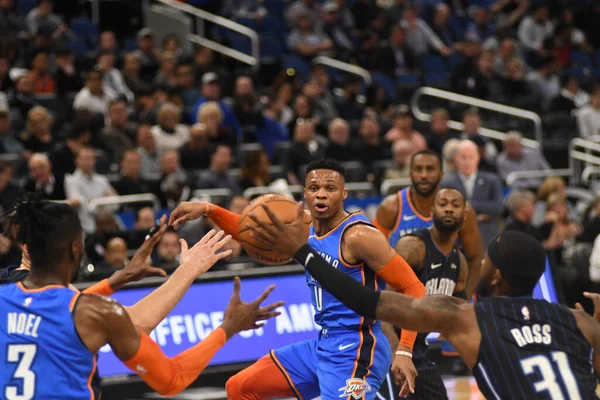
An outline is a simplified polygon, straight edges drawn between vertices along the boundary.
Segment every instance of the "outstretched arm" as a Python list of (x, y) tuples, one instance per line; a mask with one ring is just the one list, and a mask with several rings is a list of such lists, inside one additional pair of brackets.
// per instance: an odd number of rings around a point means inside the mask
[(387, 196), (378, 207), (375, 219), (372, 222), (387, 238), (392, 231), (396, 222), (398, 211), (398, 198), (397, 194)]
[(171, 214), (169, 220), (169, 225), (174, 227), (176, 230), (185, 222), (197, 219), (204, 216), (207, 217), (234, 239), (239, 242), (238, 227), (241, 216), (209, 202), (182, 202)]
[(465, 292), (467, 298), (471, 297), (473, 292), (479, 281), (481, 265), (484, 252), (483, 247), (483, 243), (480, 232), (478, 228), (476, 215), (473, 207), (467, 204), (465, 219), (459, 233), (459, 237), (463, 247), (464, 254), (468, 263), (468, 271)]
[(110, 344), (116, 356), (155, 390), (162, 395), (172, 396), (182, 391), (197, 378), (220, 348), (235, 334), (243, 330), (253, 329), (262, 325), (258, 321), (265, 320), (277, 315), (273, 310), (282, 304), (278, 303), (263, 308), (259, 307), (275, 286), (269, 287), (258, 299), (248, 304), (241, 301), (239, 296), (240, 282), (238, 277), (234, 281), (234, 293), (225, 315), (222, 325), (201, 342), (174, 357), (167, 357), (156, 343), (146, 334), (137, 330), (122, 306), (115, 301), (104, 297), (84, 295), (80, 298), (74, 316), (76, 328), (89, 351), (95, 352), (105, 343)]

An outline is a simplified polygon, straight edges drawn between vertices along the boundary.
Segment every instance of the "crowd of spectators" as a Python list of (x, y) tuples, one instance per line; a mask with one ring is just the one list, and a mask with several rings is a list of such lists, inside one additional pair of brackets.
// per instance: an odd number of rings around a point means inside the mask
[[(377, 190), (384, 180), (408, 177), (410, 156), (427, 147), (443, 155), (446, 184), (461, 185), (478, 215), (479, 228), (486, 243), (505, 227), (528, 231), (542, 241), (557, 266), (582, 257), (571, 243), (587, 243), (590, 254), (599, 230), (595, 205), (586, 215), (568, 202), (563, 181), (537, 178), (516, 181), (506, 207), (502, 191), (511, 172), (559, 167), (567, 161), (544, 155), (544, 147), (524, 146), (523, 137), (534, 137), (531, 127), (477, 110), (436, 102), (428, 103), (432, 118), (428, 124), (415, 120), (408, 105), (411, 92), (420, 85), (435, 86), (473, 97), (529, 109), (549, 118), (549, 131), (563, 139), (579, 136), (593, 140), (600, 134), (599, 37), (596, 26), (600, 13), (599, 0), (414, 0), (306, 0), (268, 2), (254, 0), (224, 1), (218, 13), (256, 29), (262, 37), (280, 29), (276, 39), (287, 54), (259, 75), (203, 46), (191, 49), (174, 34), (159, 38), (151, 28), (140, 29), (133, 40), (104, 29), (89, 37), (75, 29), (75, 16), (57, 9), (54, 0), (38, 0), (33, 8), (24, 12), (18, 0), (0, 0), (0, 208), (7, 210), (28, 191), (53, 200), (65, 200), (78, 209), (87, 238), (88, 279), (98, 279), (123, 266), (160, 213), (211, 188), (230, 191), (223, 203), (240, 212), (249, 200), (243, 196), (249, 188), (303, 184), (303, 165), (325, 156), (352, 164), (350, 180), (371, 182)], [(177, 266), (180, 235), (193, 243), (212, 225), (202, 220), (165, 235), (157, 249), (154, 262), (169, 271)], [(89, 202), (109, 196), (154, 193), (162, 209), (145, 205), (92, 209)], [(320, 54), (358, 65), (373, 73), (373, 84), (366, 87), (360, 79), (309, 61)], [(0, 236), (0, 262), (3, 266), (18, 263), (19, 251), (5, 236)], [(481, 133), (484, 126), (508, 132), (504, 141), (492, 140)], [(583, 280), (600, 282), (600, 262), (596, 262)], [(135, 227), (125, 230), (119, 212), (134, 213)], [(213, 28), (206, 34), (229, 45), (234, 39)], [(226, 262), (239, 261), (244, 251), (232, 242), (233, 255)], [(450, 129), (452, 119), (463, 122), (463, 130)], [(214, 11), (218, 2), (204, 0), (203, 5)], [(290, 58), (296, 68), (286, 68)]]

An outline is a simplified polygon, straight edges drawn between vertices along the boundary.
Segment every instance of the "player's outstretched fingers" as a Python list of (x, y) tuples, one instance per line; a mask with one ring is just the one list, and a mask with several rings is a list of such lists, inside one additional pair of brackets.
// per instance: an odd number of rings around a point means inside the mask
[(212, 237), (207, 243), (208, 247), (211, 248), (225, 235), (225, 231), (221, 230)]
[(232, 299), (235, 299), (239, 300), (240, 298), (241, 285), (241, 281), (239, 277), (234, 277), (233, 284), (234, 288), (232, 296)]
[(249, 216), (258, 226), (259, 227), (266, 232), (272, 235), (276, 235), (276, 229), (274, 225), (270, 224), (265, 221), (259, 219), (255, 214), (251, 213), (250, 212)]
[(251, 235), (258, 240), (266, 244), (274, 244), (276, 240), (276, 236), (273, 235), (261, 227), (254, 226), (247, 224), (246, 227), (247, 228), (251, 230)]
[(215, 254), (215, 255), (217, 258), (216, 262), (217, 261), (223, 259), (231, 255), (232, 254), (232, 250), (225, 250), (225, 251)]
[(232, 239), (232, 236), (231, 235), (227, 235), (227, 236), (221, 238), (221, 240), (220, 240), (213, 245), (212, 245), (211, 249), (215, 252), (219, 251), (220, 249)]
[(152, 267), (148, 266), (147, 268), (149, 277), (150, 276), (155, 276), (166, 277), (167, 275), (166, 271), (160, 268)]
[(215, 229), (212, 229), (202, 237), (198, 243), (198, 244), (202, 245), (208, 242), (217, 232)]
[[(283, 301), (278, 301), (268, 306), (260, 308), (258, 311), (259, 315), (261, 315), (261, 319), (268, 319), (281, 314), (280, 312), (273, 311), (281, 307), (286, 303)], [(269, 315), (273, 315), (271, 317), (263, 318), (264, 317)]]
[(276, 285), (272, 284), (274, 285), (271, 285), (255, 300), (250, 304), (257, 306), (258, 308), (262, 302), (269, 296), (271, 292), (275, 289)]
[(272, 211), (268, 206), (267, 204), (262, 204), (261, 206), (273, 224), (273, 226), (277, 228), (278, 230), (283, 228), (284, 225), (278, 217)]
[(584, 312), (585, 311), (581, 304), (578, 301), (575, 305), (575, 308), (576, 310)]

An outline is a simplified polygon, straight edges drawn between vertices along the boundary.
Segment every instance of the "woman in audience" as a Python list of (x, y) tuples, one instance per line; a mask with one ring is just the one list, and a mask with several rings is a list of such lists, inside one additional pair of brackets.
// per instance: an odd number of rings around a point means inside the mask
[(240, 175), (239, 185), (242, 190), (243, 191), (251, 187), (259, 187), (268, 186), (271, 181), (271, 178), (269, 174), (270, 161), (266, 153), (261, 150), (255, 150), (249, 152), (246, 156), (245, 161), (241, 168)]
[(532, 221), (532, 225), (538, 227), (542, 225), (546, 219), (547, 205), (547, 201), (552, 194), (557, 194), (560, 199), (564, 200), (567, 206), (567, 210), (570, 220), (579, 221), (579, 216), (573, 208), (572, 205), (567, 202), (566, 185), (564, 181), (561, 177), (554, 176), (554, 177), (547, 177), (537, 191), (537, 201), (535, 207), (534, 215)]
[(161, 107), (157, 117), (157, 125), (152, 127), (152, 133), (156, 142), (159, 151), (172, 150), (178, 149), (190, 139), (190, 134), (188, 125), (180, 124), (180, 109), (171, 103), (166, 103)]
[(237, 142), (237, 138), (224, 123), (224, 117), (222, 109), (217, 102), (211, 101), (205, 103), (199, 108), (197, 117), (198, 123), (203, 123), (206, 127), (206, 131), (210, 142), (215, 145), (220, 144), (224, 144), (234, 148)]
[(36, 106), (29, 111), (27, 115), (27, 120), (26, 129), (21, 138), (25, 147), (24, 156), (27, 160), (34, 153), (49, 153), (55, 145), (55, 141), (51, 132), (53, 121), (52, 115), (43, 106)]

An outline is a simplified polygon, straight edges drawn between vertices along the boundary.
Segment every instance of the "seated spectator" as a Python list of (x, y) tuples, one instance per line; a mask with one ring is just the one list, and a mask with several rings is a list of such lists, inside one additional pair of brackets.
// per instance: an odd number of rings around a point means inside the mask
[(434, 50), (444, 56), (449, 56), (452, 52), (451, 48), (447, 48), (437, 35), (433, 31), (426, 22), (418, 18), (417, 10), (411, 6), (407, 6), (404, 10), (404, 18), (401, 24), (406, 31), (406, 37), (407, 45), (418, 60), (422, 60), (424, 56), (428, 54), (430, 50)]
[(27, 26), (22, 16), (17, 13), (17, 8), (15, 4), (15, 0), (6, 0), (1, 2), (0, 3), (0, 13), (2, 17), (0, 20), (0, 33), (3, 38), (20, 39), (29, 39), (31, 35), (29, 34)]
[(270, 163), (268, 156), (263, 150), (255, 150), (248, 153), (240, 171), (240, 178), (238, 182), (240, 189), (241, 187), (242, 192), (251, 187), (263, 187), (268, 186), (271, 182), (271, 178), (269, 173)]
[(28, 159), (32, 153), (49, 153), (56, 143), (51, 131), (53, 123), (53, 117), (44, 107), (36, 106), (30, 110), (27, 116), (27, 123), (26, 130), (22, 135), (21, 139), (25, 148), (25, 158)]
[(263, 20), (268, 14), (268, 11), (261, 2), (254, 0), (224, 0), (221, 14), (227, 18), (235, 20), (242, 18), (246, 18), (253, 19), (259, 22)]
[(306, 15), (309, 20), (313, 26), (317, 26), (321, 21), (320, 8), (320, 4), (313, 0), (296, 0), (290, 5), (285, 14), (285, 18), (287, 23), (289, 27), (293, 27), (294, 25), (301, 16)]
[(62, 47), (56, 50), (55, 57), (54, 81), (56, 86), (56, 93), (60, 96), (64, 96), (69, 93), (77, 93), (82, 89), (83, 85), (82, 73), (76, 65), (75, 62), (75, 58), (71, 50), (66, 47)]
[(232, 147), (234, 147), (237, 142), (237, 138), (234, 132), (231, 131), (225, 124), (223, 111), (217, 102), (212, 101), (206, 102), (198, 109), (197, 122), (204, 124), (209, 142), (212, 144), (223, 144)]
[(152, 133), (158, 149), (159, 151), (174, 150), (179, 148), (189, 140), (190, 135), (188, 126), (180, 123), (180, 112), (178, 108), (171, 103), (166, 103), (161, 107), (157, 117), (157, 125), (152, 127)]
[(470, 12), (472, 16), (472, 22), (468, 24), (464, 35), (474, 41), (481, 43), (495, 35), (495, 29), (494, 22), (489, 20), (489, 12), (485, 7), (479, 6), (475, 6), (471, 8)]
[(479, 227), (485, 248), (489, 242), (495, 238), (499, 232), (499, 218), (502, 214), (503, 210), (503, 200), (500, 180), (496, 175), (478, 170), (478, 166), (480, 158), (479, 154), (479, 150), (476, 144), (469, 140), (463, 140), (459, 146), (456, 155), (455, 160), (457, 172), (449, 174), (444, 177), (443, 183), (444, 187), (453, 187), (458, 189), (466, 195), (466, 199), (470, 202), (476, 213)]
[(34, 92), (37, 94), (51, 94), (55, 92), (55, 82), (50, 74), (49, 63), (49, 54), (43, 50), (37, 52), (31, 63), (31, 70), (29, 74), (34, 86)]
[(27, 16), (26, 19), (27, 26), (32, 36), (36, 36), (38, 34), (41, 27), (45, 27), (51, 31), (53, 39), (62, 39), (70, 32), (68, 27), (59, 16), (53, 13), (54, 9), (54, 0), (39, 0), (37, 6), (30, 11)]
[(118, 54), (119, 50), (119, 47), (116, 36), (114, 32), (109, 30), (105, 30), (100, 33), (98, 39), (98, 52), (106, 50), (112, 51), (113, 53)]
[(388, 44), (379, 48), (374, 68), (390, 76), (399, 76), (411, 73), (416, 67), (417, 61), (413, 51), (408, 44), (407, 39), (406, 28), (400, 25), (395, 25), (391, 31)]
[(232, 160), (232, 152), (231, 148), (225, 145), (218, 145), (212, 154), (209, 169), (201, 174), (196, 184), (197, 189), (229, 189), (234, 195), (242, 193), (236, 179), (229, 173)]
[[(595, 84), (590, 91), (590, 104), (581, 108), (577, 114), (577, 121), (579, 130), (579, 134), (582, 138), (591, 139), (595, 136), (600, 135), (600, 84)], [(598, 141), (598, 138), (592, 139)]]
[[(537, 200), (532, 224), (537, 227), (541, 226), (545, 221), (547, 209), (547, 201), (550, 196), (554, 194), (558, 194), (558, 197), (567, 201), (566, 184), (562, 177), (554, 176), (552, 177), (548, 177), (543, 181), (542, 185), (538, 188), (536, 196)], [(571, 204), (567, 203), (567, 207), (569, 212), (569, 219), (575, 221), (579, 221), (579, 217)]]
[(520, 56), (516, 42), (512, 39), (508, 38), (504, 38), (498, 45), (497, 51), (494, 60), (494, 72), (498, 75), (502, 77), (506, 77), (507, 69), (507, 65), (511, 60), (516, 59), (523, 62)]
[(485, 155), (488, 162), (493, 163), (498, 153), (498, 151), (494, 143), (488, 138), (480, 134), (481, 122), (481, 118), (478, 111), (475, 109), (469, 109), (463, 113), (463, 123), (464, 127), (461, 135), (461, 139), (471, 139), (477, 137), (479, 142), (483, 142), (485, 145)]
[[(544, 157), (539, 151), (523, 146), (521, 142), (523, 136), (518, 132), (513, 131), (508, 132), (504, 140), (504, 151), (497, 156), (496, 163), (498, 172), (501, 179), (506, 182), (507, 177), (510, 173), (519, 171), (542, 170), (549, 170), (550, 166)], [(543, 178), (518, 179), (511, 187), (516, 188), (534, 189), (539, 187), (543, 183)]]
[(154, 31), (149, 28), (144, 28), (139, 31), (137, 36), (138, 42), (138, 48), (135, 52), (140, 62), (140, 76), (142, 80), (148, 83), (154, 79), (159, 68), (159, 63), (154, 44)]
[(181, 92), (186, 109), (193, 107), (196, 104), (200, 97), (200, 90), (196, 86), (195, 75), (191, 64), (184, 63), (179, 65), (175, 68), (176, 86)]
[(181, 167), (179, 157), (179, 153), (175, 150), (168, 150), (161, 154), (161, 171), (160, 190), (159, 197), (165, 207), (172, 208), (181, 201), (184, 195), (188, 180), (188, 177), (186, 173)]
[(65, 191), (67, 198), (73, 201), (73, 205), (77, 207), (82, 226), (86, 233), (91, 233), (96, 229), (96, 224), (92, 214), (88, 206), (90, 201), (99, 198), (116, 195), (115, 191), (110, 184), (106, 177), (95, 173), (96, 155), (94, 148), (84, 147), (77, 152), (76, 164), (77, 168), (73, 174), (65, 176)]
[(163, 51), (160, 55), (160, 65), (158, 73), (154, 79), (154, 84), (163, 86), (171, 89), (175, 88), (177, 83), (177, 79), (175, 74), (176, 58), (174, 53), (167, 51)]
[(569, 218), (569, 214), (567, 202), (558, 192), (550, 195), (546, 202), (545, 224), (551, 224), (552, 230), (557, 232), (557, 240), (560, 245), (561, 254), (557, 254), (557, 259), (568, 259), (568, 249), (574, 245), (577, 237), (583, 232), (581, 225), (576, 221)]
[(33, 82), (30, 76), (25, 74), (15, 79), (15, 90), (9, 98), (10, 108), (17, 110), (21, 121), (25, 119), (31, 109), (38, 105), (38, 103), (34, 95), (35, 93)]
[(135, 144), (137, 127), (135, 123), (128, 121), (129, 117), (127, 111), (127, 106), (124, 100), (119, 99), (109, 102), (108, 121), (102, 132), (102, 137), (104, 146), (113, 160), (119, 160), (125, 150), (135, 149)]
[(525, 78), (526, 67), (521, 60), (514, 58), (507, 63), (506, 68), (505, 77), (501, 79), (502, 85), (503, 103), (510, 104), (515, 107), (533, 110), (539, 110), (539, 97), (535, 95), (535, 92), (530, 84)]
[(397, 139), (392, 145), (392, 155), (394, 163), (394, 167), (386, 168), (383, 175), (383, 180), (406, 178), (410, 177), (410, 161), (413, 154), (418, 151), (412, 146), (411, 142), (405, 139)]
[(141, 62), (139, 57), (137, 53), (133, 52), (125, 54), (123, 61), (123, 66), (122, 75), (124, 79), (125, 83), (130, 90), (136, 95), (144, 91), (150, 91), (150, 84), (144, 81), (141, 77)]
[(343, 25), (339, 18), (339, 7), (335, 2), (330, 0), (324, 4), (322, 9), (323, 29), (324, 34), (328, 36), (333, 42), (337, 59), (348, 61), (355, 51), (355, 45), (350, 33)]
[(153, 263), (153, 266), (163, 269), (169, 274), (173, 272), (179, 265), (179, 258), (181, 250), (180, 238), (177, 232), (173, 231), (166, 231), (157, 246), (156, 257)]
[(442, 158), (443, 162), (443, 170), (445, 174), (448, 174), (456, 172), (456, 166), (455, 159), (461, 140), (453, 138), (447, 140), (444, 144), (441, 153)]
[(400, 139), (403, 139), (409, 141), (416, 152), (427, 149), (427, 142), (422, 134), (414, 129), (412, 125), (412, 116), (408, 107), (403, 105), (398, 108), (394, 116), (393, 126), (385, 135), (385, 140), (389, 142), (394, 142)]
[(454, 91), (469, 96), (481, 99), (494, 101), (502, 92), (501, 83), (494, 71), (494, 53), (489, 50), (483, 50), (477, 57), (471, 58), (467, 58), (455, 68), (450, 79)]
[(235, 82), (233, 105), (233, 111), (241, 126), (241, 134), (244, 141), (251, 142), (257, 142), (256, 129), (264, 124), (263, 107), (256, 92), (252, 78), (246, 75), (242, 75), (237, 78)]
[(18, 140), (11, 126), (12, 122), (7, 109), (0, 109), (0, 149), (3, 153), (7, 153), (20, 154), (24, 151), (24, 147), (21, 141)]
[(343, 82), (343, 95), (336, 95), (334, 99), (334, 103), (340, 117), (345, 120), (350, 120), (355, 119), (357, 115), (362, 115), (364, 108), (364, 103), (365, 99), (362, 95), (362, 81), (360, 77), (348, 75)]
[(144, 207), (136, 209), (136, 218), (133, 229), (120, 233), (124, 238), (129, 247), (129, 248), (136, 249), (142, 246), (151, 228), (156, 224), (157, 218), (156, 214), (151, 207)]
[(321, 31), (317, 27), (311, 20), (310, 15), (307, 11), (301, 11), (297, 13), (297, 18), (294, 23), (290, 26), (294, 27), (289, 35), (287, 39), (287, 46), (290, 51), (294, 52), (303, 57), (310, 58), (321, 55), (324, 56), (333, 56), (334, 42)]
[(364, 116), (361, 121), (359, 131), (359, 136), (354, 142), (355, 154), (361, 154), (360, 160), (371, 174), (371, 166), (375, 161), (390, 159), (391, 157), (391, 148), (390, 144), (382, 140), (380, 133), (380, 126), (378, 121), (374, 117), (368, 116)]
[(12, 176), (13, 168), (11, 164), (4, 161), (0, 161), (0, 210), (3, 214), (12, 208), (23, 196), (21, 189), (16, 184), (12, 183)]
[(323, 158), (326, 150), (326, 145), (316, 138), (315, 127), (315, 121), (311, 119), (307, 119), (297, 118), (293, 133), (292, 147), (288, 157), (284, 160), (285, 168), (287, 173), (288, 181), (292, 184), (300, 184), (304, 177), (304, 172), (302, 167), (315, 160)]
[(65, 142), (55, 147), (50, 154), (50, 159), (52, 163), (54, 173), (58, 176), (63, 176), (66, 174), (71, 174), (75, 172), (76, 166), (75, 160), (77, 154), (81, 148), (89, 145), (91, 138), (90, 130), (85, 126), (80, 126), (76, 124), (69, 132)]
[(53, 174), (51, 162), (47, 155), (42, 153), (34, 153), (30, 158), (28, 164), (30, 176), (24, 187), (25, 192), (30, 193), (38, 193), (41, 198), (49, 200), (65, 200), (67, 197), (64, 188), (64, 177), (62, 176)]
[(428, 136), (428, 147), (439, 154), (442, 154), (442, 150), (446, 142), (451, 139), (457, 139), (461, 136), (455, 132), (451, 132), (448, 124), (450, 119), (449, 111), (440, 108), (434, 110), (431, 115), (430, 132)]
[(452, 15), (450, 7), (443, 3), (437, 3), (434, 8), (431, 27), (436, 36), (439, 37), (443, 44), (450, 49), (457, 48), (459, 43), (462, 38), (458, 37), (455, 31), (450, 26), (450, 22)]
[(86, 272), (88, 273), (87, 280), (94, 281), (100, 281), (109, 277), (116, 271), (124, 268), (128, 261), (127, 252), (128, 250), (126, 242), (120, 237), (116, 237), (109, 240), (105, 246), (104, 255), (104, 259), (92, 267), (88, 267)]
[(191, 122), (200, 122), (198, 119), (199, 115), (198, 113), (201, 106), (207, 102), (217, 102), (223, 114), (222, 118), (223, 124), (227, 126), (236, 136), (241, 128), (239, 122), (230, 106), (221, 100), (221, 85), (219, 81), (219, 76), (213, 72), (206, 72), (202, 77), (201, 81), (202, 85), (200, 98), (194, 106), (191, 113)]
[(541, 105), (542, 109), (546, 110), (552, 99), (559, 95), (561, 89), (561, 85), (559, 77), (555, 72), (554, 62), (552, 57), (538, 57), (532, 64), (533, 70), (526, 75), (526, 79), (532, 86), (533, 91), (542, 100)]
[(549, 108), (549, 113), (560, 113), (571, 114), (573, 110), (578, 109), (588, 104), (590, 99), (588, 93), (581, 89), (579, 79), (574, 76), (563, 75), (561, 78), (561, 88), (560, 92), (551, 102)]
[(487, 155), (486, 142), (483, 136), (479, 135), (469, 136), (468, 140), (472, 141), (477, 147), (479, 151), (479, 159), (478, 170), (481, 171), (496, 174), (497, 172), (495, 164), (491, 162), (487, 159)]
[(137, 146), (137, 150), (141, 157), (142, 163), (141, 173), (143, 177), (149, 178), (158, 176), (160, 172), (160, 153), (156, 145), (153, 134), (152, 134), (150, 125), (146, 124), (139, 124), (137, 131), (137, 138), (136, 142)]
[(165, 35), (162, 41), (162, 46), (161, 50), (164, 52), (168, 52), (172, 53), (176, 61), (189, 58), (190, 54), (189, 54), (182, 48), (180, 40), (177, 34), (171, 33), (166, 35)]
[(317, 79), (313, 77), (302, 87), (302, 94), (309, 99), (314, 107), (314, 111), (320, 125), (325, 126), (332, 120), (338, 116), (332, 97), (328, 90), (321, 85)]
[(317, 126), (320, 122), (320, 117), (316, 113), (313, 101), (307, 96), (303, 94), (299, 94), (294, 100), (292, 108), (293, 115), (291, 121), (288, 123), (287, 128), (288, 132), (293, 133), (296, 123), (296, 119), (301, 119), (306, 120), (311, 119)]
[(127, 85), (120, 71), (116, 67), (116, 56), (114, 52), (110, 50), (102, 50), (97, 57), (97, 69), (102, 72), (103, 76), (102, 83), (104, 90), (115, 93), (117, 96), (126, 98), (128, 102), (133, 102), (134, 98), (134, 94)]
[(518, 28), (518, 37), (520, 42), (524, 49), (531, 53), (537, 53), (541, 51), (543, 42), (552, 35), (554, 27), (549, 18), (549, 9), (545, 4), (542, 3), (535, 5), (530, 16), (525, 17), (521, 22)]
[(123, 153), (120, 166), (121, 168), (121, 176), (118, 181), (114, 182), (113, 186), (119, 195), (130, 195), (146, 193), (151, 193), (156, 194), (160, 199), (160, 189), (158, 188), (156, 183), (144, 179), (141, 175), (141, 156), (136, 150), (130, 149)]
[(209, 167), (211, 150), (208, 138), (207, 126), (202, 123), (195, 123), (190, 130), (190, 140), (179, 149), (179, 154), (182, 168), (189, 171), (206, 169)]
[(351, 143), (350, 139), (351, 137), (349, 124), (343, 119), (337, 118), (330, 122), (328, 130), (329, 143), (325, 151), (325, 157), (334, 159), (341, 162), (352, 161), (357, 160), (357, 156), (354, 152), (355, 150)]
[(85, 249), (88, 261), (93, 264), (100, 263), (104, 258), (105, 250), (107, 242), (112, 238), (117, 237), (122, 237), (123, 233), (119, 225), (113, 212), (106, 208), (102, 208), (97, 211), (95, 218), (96, 224), (96, 230), (91, 234), (85, 236)]
[(95, 70), (88, 71), (85, 78), (85, 86), (79, 91), (74, 100), (73, 107), (75, 110), (80, 109), (86, 109), (93, 113), (102, 114), (105, 118), (108, 114), (108, 106), (111, 101), (117, 98), (118, 95), (111, 88), (103, 86), (103, 74), (101, 71), (94, 69)]

